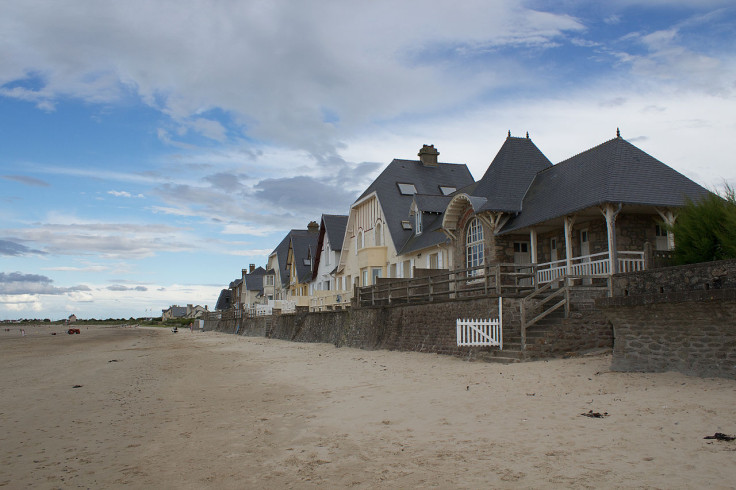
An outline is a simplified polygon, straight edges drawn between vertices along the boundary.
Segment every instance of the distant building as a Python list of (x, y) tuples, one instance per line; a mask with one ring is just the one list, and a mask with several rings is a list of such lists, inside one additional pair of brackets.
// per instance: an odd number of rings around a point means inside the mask
[(68, 323), (73, 323), (77, 321), (77, 319), (76, 315), (72, 314), (68, 317), (67, 322)]
[(165, 310), (162, 310), (162, 319), (163, 321), (171, 319), (182, 318), (187, 318), (196, 319), (201, 317), (208, 311), (207, 306), (194, 306), (189, 304), (185, 307), (174, 305)]

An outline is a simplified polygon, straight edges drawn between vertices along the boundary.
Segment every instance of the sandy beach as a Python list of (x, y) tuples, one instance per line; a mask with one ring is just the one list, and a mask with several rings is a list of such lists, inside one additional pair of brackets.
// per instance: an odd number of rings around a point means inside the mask
[[(610, 373), (610, 355), (507, 365), (490, 364), (428, 354), (347, 349), (324, 344), (300, 344), (267, 339), (151, 328), (81, 327), (81, 335), (67, 335), (62, 327), (28, 327), (23, 338), (16, 329), (0, 332), (0, 488), (299, 488), (324, 487), (391, 488), (736, 488), (736, 442), (703, 439), (715, 433), (736, 434), (736, 380), (702, 379), (676, 374)], [(582, 416), (593, 411), (602, 417)]]

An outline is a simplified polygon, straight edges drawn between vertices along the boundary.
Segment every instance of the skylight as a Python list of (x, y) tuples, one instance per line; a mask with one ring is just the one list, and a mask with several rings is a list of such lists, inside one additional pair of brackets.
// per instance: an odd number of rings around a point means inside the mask
[(451, 194), (457, 190), (456, 187), (452, 186), (439, 186), (441, 193), (446, 196), (450, 194)]
[(401, 222), (402, 228), (405, 230), (410, 230), (412, 229), (411, 222), (407, 220), (405, 220)]
[(397, 184), (402, 195), (413, 195), (417, 193), (416, 189), (414, 185), (415, 184), (407, 183), (397, 183)]

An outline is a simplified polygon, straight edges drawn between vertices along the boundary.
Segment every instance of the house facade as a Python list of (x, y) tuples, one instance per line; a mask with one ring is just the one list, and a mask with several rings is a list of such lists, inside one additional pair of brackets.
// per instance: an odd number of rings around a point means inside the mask
[(674, 223), (677, 211), (688, 199), (696, 201), (707, 194), (707, 190), (623, 139), (618, 131), (615, 138), (552, 166), (529, 138), (508, 137), (486, 173), (471, 192), (455, 194), (444, 213), (442, 229), (452, 239), (455, 262), (470, 269), (492, 264), (534, 265), (535, 284), (557, 281), (564, 276), (589, 276), (579, 281), (590, 281), (590, 276), (606, 277), (615, 273), (644, 269), (645, 243), (659, 250), (670, 250), (674, 239), (667, 233), (667, 225)]
[(312, 266), (316, 253), (319, 234), (319, 225), (313, 220), (308, 226), (307, 230), (292, 230), (285, 264), (288, 271), (288, 285), (286, 299), (292, 301), (298, 306), (309, 306), (309, 294), (313, 271)]
[(347, 302), (347, 297), (344, 290), (338, 288), (336, 277), (336, 272), (339, 262), (348, 219), (348, 215), (322, 215), (315, 257), (312, 266), (312, 279), (309, 285), (310, 311), (323, 311), (328, 309), (343, 308)]
[[(339, 263), (336, 273), (336, 287), (351, 296), (353, 287), (373, 285), (380, 278), (412, 278), (414, 268), (449, 263), (449, 251), (450, 241), (439, 230), (436, 221), (428, 218), (435, 209), (412, 213), (413, 206), (417, 200), (424, 205), (429, 199), (445, 197), (473, 183), (473, 178), (465, 164), (438, 163), (439, 152), (432, 146), (424, 145), (418, 154), (419, 160), (393, 160), (387, 167), (352, 205), (349, 214)], [(427, 254), (423, 260), (421, 255), (430, 251), (438, 258), (432, 260)]]

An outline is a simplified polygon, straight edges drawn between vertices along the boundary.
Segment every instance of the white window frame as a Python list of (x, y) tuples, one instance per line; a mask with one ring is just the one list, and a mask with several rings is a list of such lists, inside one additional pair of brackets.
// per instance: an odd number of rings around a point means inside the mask
[[(473, 218), (466, 229), (465, 242), (466, 268), (468, 269), (485, 265), (484, 248), (484, 232), (482, 224), (478, 218)], [(471, 275), (479, 275), (483, 271), (475, 270), (468, 273)]]

